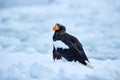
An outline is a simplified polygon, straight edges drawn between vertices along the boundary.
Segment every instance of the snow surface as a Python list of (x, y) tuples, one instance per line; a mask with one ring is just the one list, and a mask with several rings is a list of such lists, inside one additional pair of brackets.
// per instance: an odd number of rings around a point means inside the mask
[[(120, 0), (90, 0), (92, 1), (86, 0), (30, 0), (28, 3), (28, 0), (0, 0), (0, 80), (120, 80), (120, 68), (119, 70), (120, 63)], [(59, 60), (54, 62), (52, 58), (52, 53), (53, 43), (52, 39), (53, 33), (52, 28), (55, 23), (60, 23), (66, 26), (67, 32), (77, 37), (83, 45), (85, 52), (94, 68), (90, 69), (77, 62), (68, 62), (64, 59), (59, 61)]]

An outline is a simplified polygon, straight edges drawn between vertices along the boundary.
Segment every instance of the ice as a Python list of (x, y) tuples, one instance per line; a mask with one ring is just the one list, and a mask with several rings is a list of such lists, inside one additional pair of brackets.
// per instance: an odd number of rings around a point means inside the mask
[[(0, 80), (119, 80), (120, 78), (120, 68), (119, 70), (120, 62), (120, 29), (119, 31), (120, 23), (120, 0), (90, 0), (92, 1), (86, 0), (29, 0), (31, 1), (25, 0), (0, 0)], [(52, 54), (53, 44), (52, 37), (55, 32), (51, 30), (56, 23), (60, 23), (65, 25), (68, 33), (73, 35), (79, 39), (82, 44), (87, 56), (91, 63), (90, 64), (95, 68), (91, 69), (77, 62), (69, 62), (64, 59), (54, 61), (52, 58)]]
[(48, 77), (51, 78), (53, 74), (53, 71), (46, 66), (45, 66), (42, 64), (40, 65), (36, 63), (32, 64), (32, 65), (29, 71), (30, 71), (30, 74), (32, 78), (44, 79), (45, 77), (47, 80)]
[(45, 6), (43, 5), (48, 5), (54, 1), (52, 0), (28, 0), (30, 1), (24, 0), (16, 0), (18, 1), (14, 0), (0, 0), (0, 8), (4, 8), (4, 7), (8, 8), (8, 7), (21, 6), (29, 6), (36, 5), (40, 5)]

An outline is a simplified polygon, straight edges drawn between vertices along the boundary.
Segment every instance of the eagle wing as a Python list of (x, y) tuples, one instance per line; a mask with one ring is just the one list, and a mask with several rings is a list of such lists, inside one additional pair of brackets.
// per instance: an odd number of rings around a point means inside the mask
[(89, 61), (86, 55), (82, 46), (82, 45), (77, 38), (73, 36), (68, 34), (69, 36), (69, 40), (68, 38), (69, 44), (72, 46), (69, 46), (78, 52), (75, 54), (79, 54), (81, 58), (85, 61), (86, 59), (89, 63)]

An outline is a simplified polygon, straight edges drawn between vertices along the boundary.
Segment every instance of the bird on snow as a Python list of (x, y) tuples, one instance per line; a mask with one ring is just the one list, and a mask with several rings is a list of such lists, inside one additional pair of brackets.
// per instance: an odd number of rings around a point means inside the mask
[(53, 57), (54, 61), (55, 59), (59, 60), (57, 59), (62, 59), (63, 56), (67, 61), (75, 61), (76, 62), (77, 61), (83, 64), (84, 65), (88, 65), (89, 61), (82, 46), (82, 45), (77, 38), (67, 33), (66, 30), (65, 26), (61, 24), (57, 23), (53, 28), (54, 32), (55, 30), (53, 37), (53, 42), (56, 43), (58, 41), (62, 42), (66, 45), (69, 47), (67, 48), (58, 47), (56, 48), (53, 43)]

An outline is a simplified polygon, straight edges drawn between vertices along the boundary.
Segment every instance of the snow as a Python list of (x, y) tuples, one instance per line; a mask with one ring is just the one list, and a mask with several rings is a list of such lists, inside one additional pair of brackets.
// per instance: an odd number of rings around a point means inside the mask
[[(0, 80), (120, 80), (120, 68), (119, 70), (120, 63), (120, 33), (119, 29), (120, 25), (120, 0), (90, 0), (92, 1), (86, 0), (30, 0), (30, 3), (26, 0), (0, 0)], [(64, 59), (55, 61), (52, 58), (53, 41), (52, 40), (53, 33), (52, 28), (56, 23), (60, 23), (66, 26), (67, 32), (73, 35), (78, 38), (83, 45), (83, 47), (91, 63), (95, 67), (92, 69), (88, 68), (77, 62), (69, 62)]]

